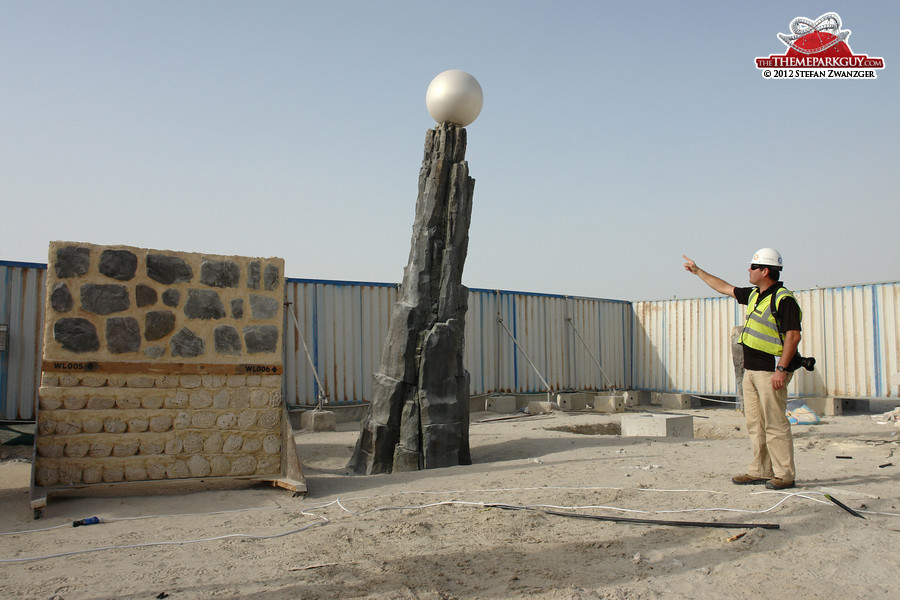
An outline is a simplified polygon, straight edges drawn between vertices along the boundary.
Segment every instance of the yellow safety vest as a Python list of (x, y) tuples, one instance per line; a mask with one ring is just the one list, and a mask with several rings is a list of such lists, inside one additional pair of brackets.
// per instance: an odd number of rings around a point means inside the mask
[[(781, 356), (783, 351), (783, 339), (778, 327), (771, 302), (774, 296), (776, 312), (782, 299), (786, 297), (795, 298), (791, 291), (781, 286), (775, 293), (768, 295), (759, 302), (760, 294), (758, 288), (754, 289), (749, 296), (746, 312), (746, 321), (739, 341), (746, 346), (776, 356)], [(799, 317), (802, 321), (802, 310)]]

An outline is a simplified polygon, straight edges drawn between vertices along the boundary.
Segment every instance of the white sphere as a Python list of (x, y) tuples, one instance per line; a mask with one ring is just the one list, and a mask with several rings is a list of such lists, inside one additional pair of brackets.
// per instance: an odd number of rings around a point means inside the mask
[(447, 70), (436, 76), (428, 86), (426, 94), (426, 105), (430, 114), (438, 124), (447, 123), (453, 123), (464, 127), (472, 123), (479, 115), (483, 105), (483, 91), (477, 80), (469, 73), (459, 70)]

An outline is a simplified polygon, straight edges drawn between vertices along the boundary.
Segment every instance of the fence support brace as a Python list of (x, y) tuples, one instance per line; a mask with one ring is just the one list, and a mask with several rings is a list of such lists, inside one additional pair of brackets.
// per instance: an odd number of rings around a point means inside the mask
[(524, 350), (519, 344), (515, 337), (506, 326), (502, 318), (498, 317), (498, 322), (512, 340), (516, 347), (523, 355), (528, 363), (540, 379), (547, 391), (547, 401), (550, 402), (552, 393), (550, 386)]
[(572, 318), (567, 316), (567, 320), (572, 327), (576, 335), (584, 346), (593, 361), (596, 365), (606, 381), (608, 390), (615, 391), (615, 387), (614, 385), (606, 374), (602, 367), (591, 351), (590, 347), (587, 344), (576, 327)]
[(297, 317), (290, 308), (292, 302), (285, 302), (285, 306), (292, 319), (299, 338), (302, 344), (309, 364), (318, 387), (318, 395), (317, 393), (318, 402), (315, 410), (321, 410), (325, 404), (330, 402), (324, 387), (320, 379), (310, 353), (304, 339)]

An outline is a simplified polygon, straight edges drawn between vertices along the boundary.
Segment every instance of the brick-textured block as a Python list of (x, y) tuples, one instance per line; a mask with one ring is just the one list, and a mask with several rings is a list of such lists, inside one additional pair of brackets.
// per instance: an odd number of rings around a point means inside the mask
[(208, 374), (202, 376), (202, 383), (205, 388), (214, 388), (225, 387), (227, 380), (227, 376), (220, 374)]
[(180, 386), (184, 388), (191, 389), (200, 387), (202, 384), (202, 376), (198, 374), (189, 374), (180, 376)]
[(156, 377), (148, 375), (128, 375), (126, 378), (126, 386), (130, 388), (149, 388), (154, 386)]
[(280, 375), (266, 375), (261, 377), (259, 386), (260, 384), (262, 387), (275, 388), (281, 388), (282, 379)]
[(247, 379), (245, 375), (231, 375), (227, 377), (226, 384), (228, 387), (235, 388), (241, 388), (246, 387), (247, 383)]

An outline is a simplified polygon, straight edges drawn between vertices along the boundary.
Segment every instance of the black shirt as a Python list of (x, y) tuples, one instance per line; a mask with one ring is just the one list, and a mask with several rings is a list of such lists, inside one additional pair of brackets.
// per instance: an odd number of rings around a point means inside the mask
[[(794, 330), (801, 331), (801, 318), (800, 309), (795, 299), (791, 297), (785, 297), (781, 301), (775, 313), (779, 331), (784, 335), (788, 331)], [(744, 355), (744, 368), (748, 370), (769, 371), (774, 371), (777, 363), (777, 357), (762, 351), (750, 348), (742, 344)], [(748, 305), (750, 295), (755, 287), (735, 287), (734, 291), (737, 301), (742, 305)], [(765, 298), (784, 286), (780, 283), (776, 283), (762, 293), (756, 303), (760, 302)]]

